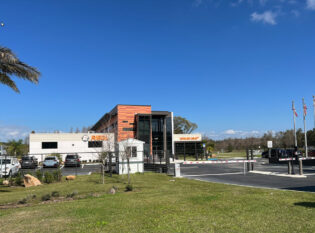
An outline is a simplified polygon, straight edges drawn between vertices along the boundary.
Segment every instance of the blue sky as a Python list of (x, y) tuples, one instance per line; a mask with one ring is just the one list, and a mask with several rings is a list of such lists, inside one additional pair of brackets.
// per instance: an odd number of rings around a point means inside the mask
[(307, 117), (307, 129), (313, 128), (313, 116), (312, 97), (315, 93), (313, 83), (315, 79), (315, 0), (185, 0), (87, 1), (33, 1), (11, 0), (1, 2), (0, 20), (6, 25), (0, 28), (0, 44), (13, 50), (21, 60), (38, 68), (42, 74), (39, 85), (34, 85), (22, 80), (15, 79), (22, 94), (17, 94), (5, 86), (0, 86), (1, 107), (0, 128), (0, 140), (25, 136), (30, 130), (41, 131), (67, 131), (71, 128), (93, 125), (101, 116), (117, 104), (151, 104), (153, 110), (169, 110), (200, 125), (197, 131), (215, 138), (257, 135), (269, 130), (279, 131), (292, 127), (291, 101), (295, 100), (298, 114), (297, 126), (302, 128), (302, 97), (304, 97), (309, 110)]

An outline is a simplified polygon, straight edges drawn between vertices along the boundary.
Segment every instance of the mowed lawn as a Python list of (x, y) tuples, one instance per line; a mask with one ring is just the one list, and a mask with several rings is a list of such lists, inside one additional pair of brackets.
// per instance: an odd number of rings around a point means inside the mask
[(216, 154), (216, 158), (227, 158), (242, 157), (246, 157), (246, 151), (244, 150), (240, 150), (242, 151), (235, 151), (223, 153), (214, 153)]
[[(134, 191), (130, 192), (124, 192), (126, 177), (105, 177), (106, 185), (100, 184), (100, 175), (80, 176), (76, 181), (45, 185), (26, 189), (22, 187), (16, 188), (0, 187), (0, 202), (3, 208), (4, 203), (15, 203), (28, 195), (37, 195), (30, 205), (17, 208), (0, 209), (0, 232), (315, 232), (315, 194), (309, 193), (249, 188), (190, 180), (182, 178), (175, 179), (163, 174), (146, 173), (133, 175), (132, 180)], [(62, 196), (74, 191), (78, 192), (77, 199), (68, 201), (58, 202), (41, 203), (40, 199), (42, 195), (54, 191), (59, 191)], [(116, 195), (107, 194), (109, 188), (114, 185), (120, 189)]]

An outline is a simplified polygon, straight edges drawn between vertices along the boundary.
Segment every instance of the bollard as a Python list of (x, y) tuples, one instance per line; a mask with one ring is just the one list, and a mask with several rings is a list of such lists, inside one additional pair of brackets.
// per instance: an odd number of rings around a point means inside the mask
[(174, 171), (175, 173), (175, 177), (180, 177), (181, 176), (180, 173), (180, 163), (175, 163), (175, 171)]

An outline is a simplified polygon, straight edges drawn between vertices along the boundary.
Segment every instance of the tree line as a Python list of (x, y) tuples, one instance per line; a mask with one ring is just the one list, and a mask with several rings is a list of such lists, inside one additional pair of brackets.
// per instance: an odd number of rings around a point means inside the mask
[[(263, 136), (259, 137), (235, 138), (229, 138), (221, 140), (214, 140), (204, 137), (204, 141), (208, 144), (212, 144), (215, 151), (219, 151), (223, 150), (229, 152), (233, 150), (243, 150), (247, 148), (262, 149), (267, 149), (267, 141), (273, 141), (273, 148), (294, 148), (294, 130), (284, 130), (286, 131), (281, 131), (274, 133), (271, 131), (266, 132)], [(305, 144), (305, 140), (304, 133), (302, 129), (298, 129), (296, 133), (297, 137), (297, 142), (298, 148), (303, 148)], [(308, 146), (315, 147), (315, 129), (307, 131), (307, 138)]]

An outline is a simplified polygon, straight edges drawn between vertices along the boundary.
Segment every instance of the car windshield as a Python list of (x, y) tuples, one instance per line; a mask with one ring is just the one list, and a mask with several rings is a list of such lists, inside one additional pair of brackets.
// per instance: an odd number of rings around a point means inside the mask
[(76, 156), (74, 155), (69, 155), (68, 154), (67, 159), (75, 159)]
[(22, 157), (22, 160), (31, 160), (31, 158), (29, 157)]
[(45, 158), (45, 160), (55, 160), (55, 158), (53, 157), (49, 157)]
[(10, 164), (11, 162), (11, 160), (9, 159), (0, 159), (0, 164)]

